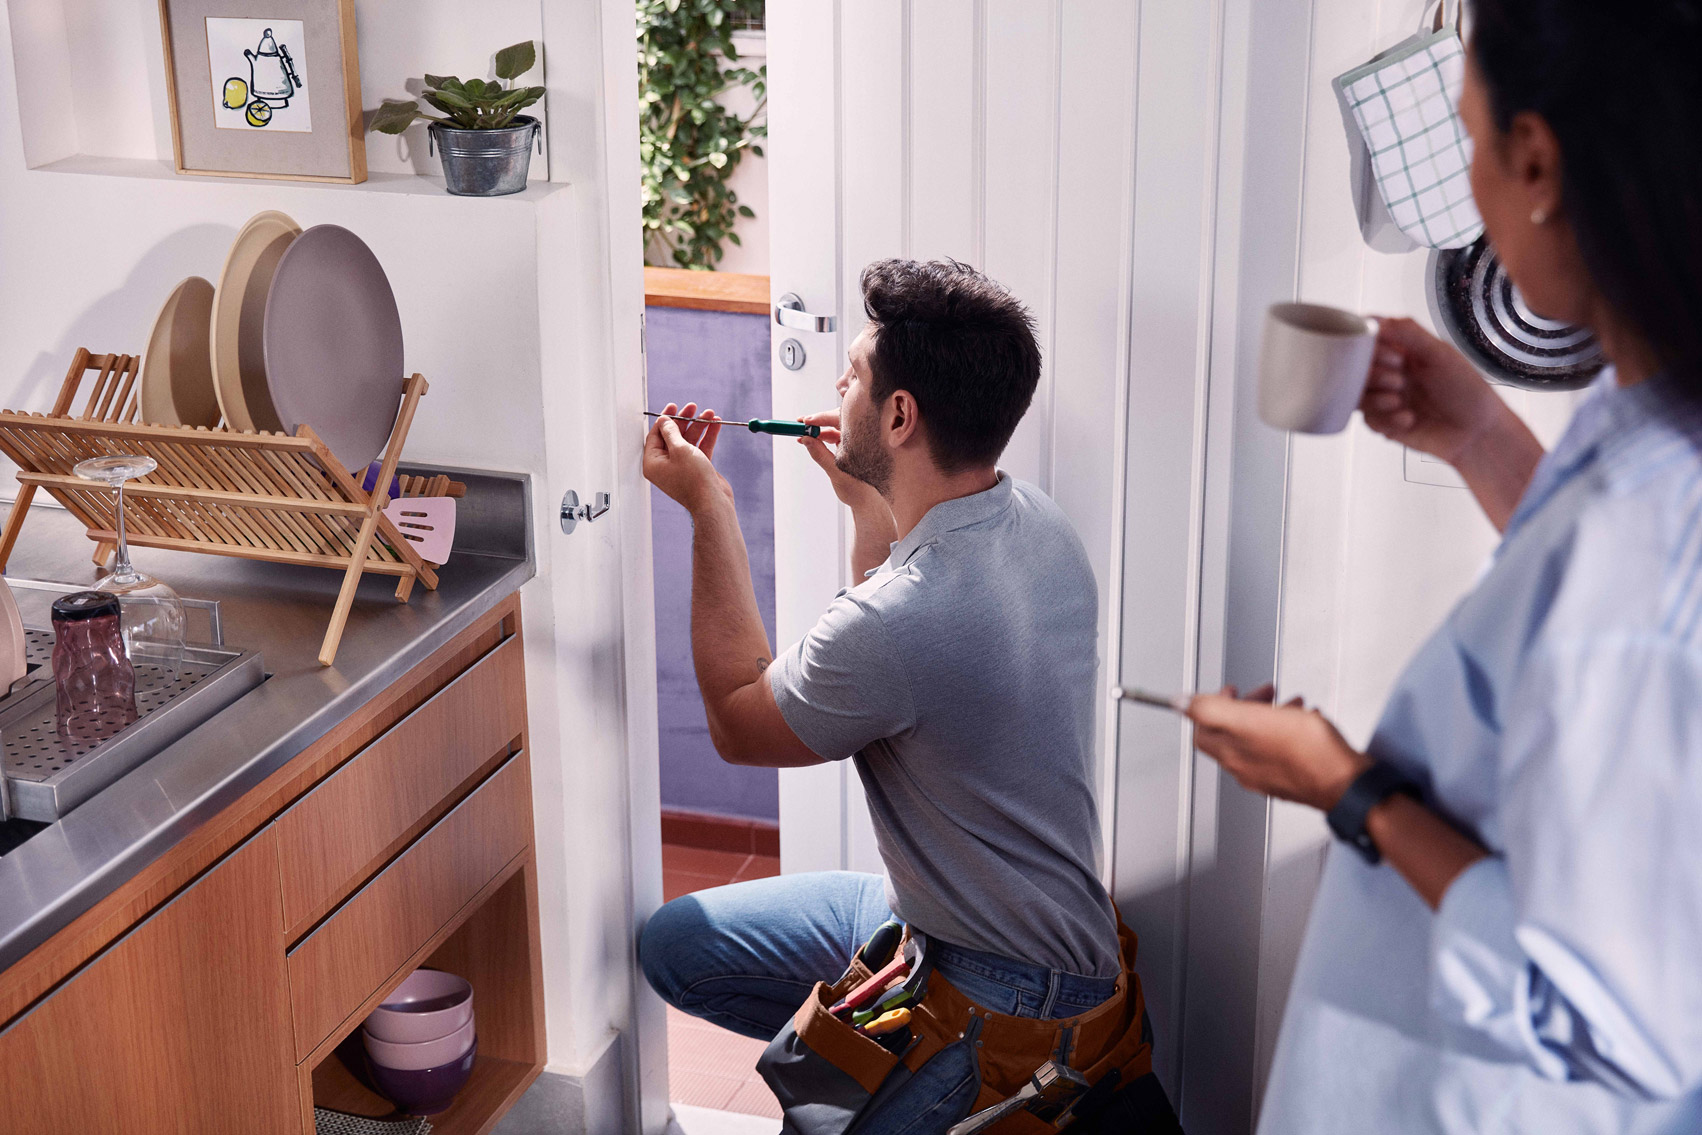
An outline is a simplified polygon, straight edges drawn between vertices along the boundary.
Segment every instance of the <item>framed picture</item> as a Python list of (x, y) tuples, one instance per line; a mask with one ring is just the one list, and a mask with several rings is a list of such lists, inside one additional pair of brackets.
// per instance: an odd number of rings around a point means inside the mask
[(159, 0), (176, 170), (185, 174), (354, 182), (367, 179), (353, 0)]

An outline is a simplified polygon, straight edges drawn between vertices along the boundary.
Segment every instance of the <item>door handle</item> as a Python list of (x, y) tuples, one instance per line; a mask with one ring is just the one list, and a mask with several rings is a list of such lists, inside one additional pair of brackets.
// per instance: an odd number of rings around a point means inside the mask
[(792, 329), (828, 333), (836, 330), (836, 317), (831, 315), (815, 315), (804, 310), (801, 299), (797, 294), (788, 292), (782, 295), (774, 308), (774, 320), (781, 326)]

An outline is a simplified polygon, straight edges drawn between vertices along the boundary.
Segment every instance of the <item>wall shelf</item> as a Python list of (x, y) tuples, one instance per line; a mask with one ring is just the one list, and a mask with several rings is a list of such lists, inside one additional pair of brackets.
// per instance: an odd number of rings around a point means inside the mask
[[(445, 191), (443, 178), (384, 172), (370, 173), (366, 181), (358, 184), (241, 177), (215, 177), (177, 174), (169, 160), (114, 157), (77, 154), (35, 167), (36, 171), (43, 172), (187, 183), (252, 183), (261, 185), (316, 189), (334, 192), (372, 193), (432, 197), (454, 197)], [(520, 193), (494, 198), (461, 198), (457, 199), (519, 203), (534, 203), (570, 188), (569, 183), (533, 181)]]

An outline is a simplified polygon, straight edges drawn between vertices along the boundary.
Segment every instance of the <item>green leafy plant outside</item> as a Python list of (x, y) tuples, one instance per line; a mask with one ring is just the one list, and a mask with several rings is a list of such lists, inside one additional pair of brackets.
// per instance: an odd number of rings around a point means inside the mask
[[(711, 271), (723, 257), (724, 242), (742, 243), (734, 229), (739, 218), (756, 216), (751, 207), (741, 204), (728, 182), (746, 153), (763, 155), (758, 140), (766, 136), (766, 68), (741, 67), (732, 37), (736, 16), (763, 17), (764, 0), (636, 0), (639, 52), (640, 140), (645, 263)], [(717, 100), (738, 84), (750, 86), (756, 107), (743, 118), (729, 111)]]
[(386, 99), (373, 116), (368, 129), (389, 134), (400, 134), (417, 120), (437, 122), (459, 129), (497, 129), (508, 126), (521, 110), (537, 102), (546, 93), (543, 86), (503, 88), (501, 80), (513, 80), (531, 69), (537, 60), (534, 41), (526, 41), (497, 51), (494, 62), (495, 80), (488, 81), (478, 78), (463, 80), (453, 76), (425, 75), (422, 99), (447, 117), (430, 114), (420, 108), (419, 101)]

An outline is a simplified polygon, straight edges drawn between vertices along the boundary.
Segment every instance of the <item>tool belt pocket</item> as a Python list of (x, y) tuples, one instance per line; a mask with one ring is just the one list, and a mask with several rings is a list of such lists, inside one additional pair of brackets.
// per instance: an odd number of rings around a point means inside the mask
[(838, 983), (818, 982), (791, 1022), (781, 1029), (758, 1060), (757, 1070), (779, 1100), (784, 1116), (782, 1135), (844, 1135), (900, 1065), (899, 1056), (828, 1011), (832, 1006), (873, 974), (857, 961)]

